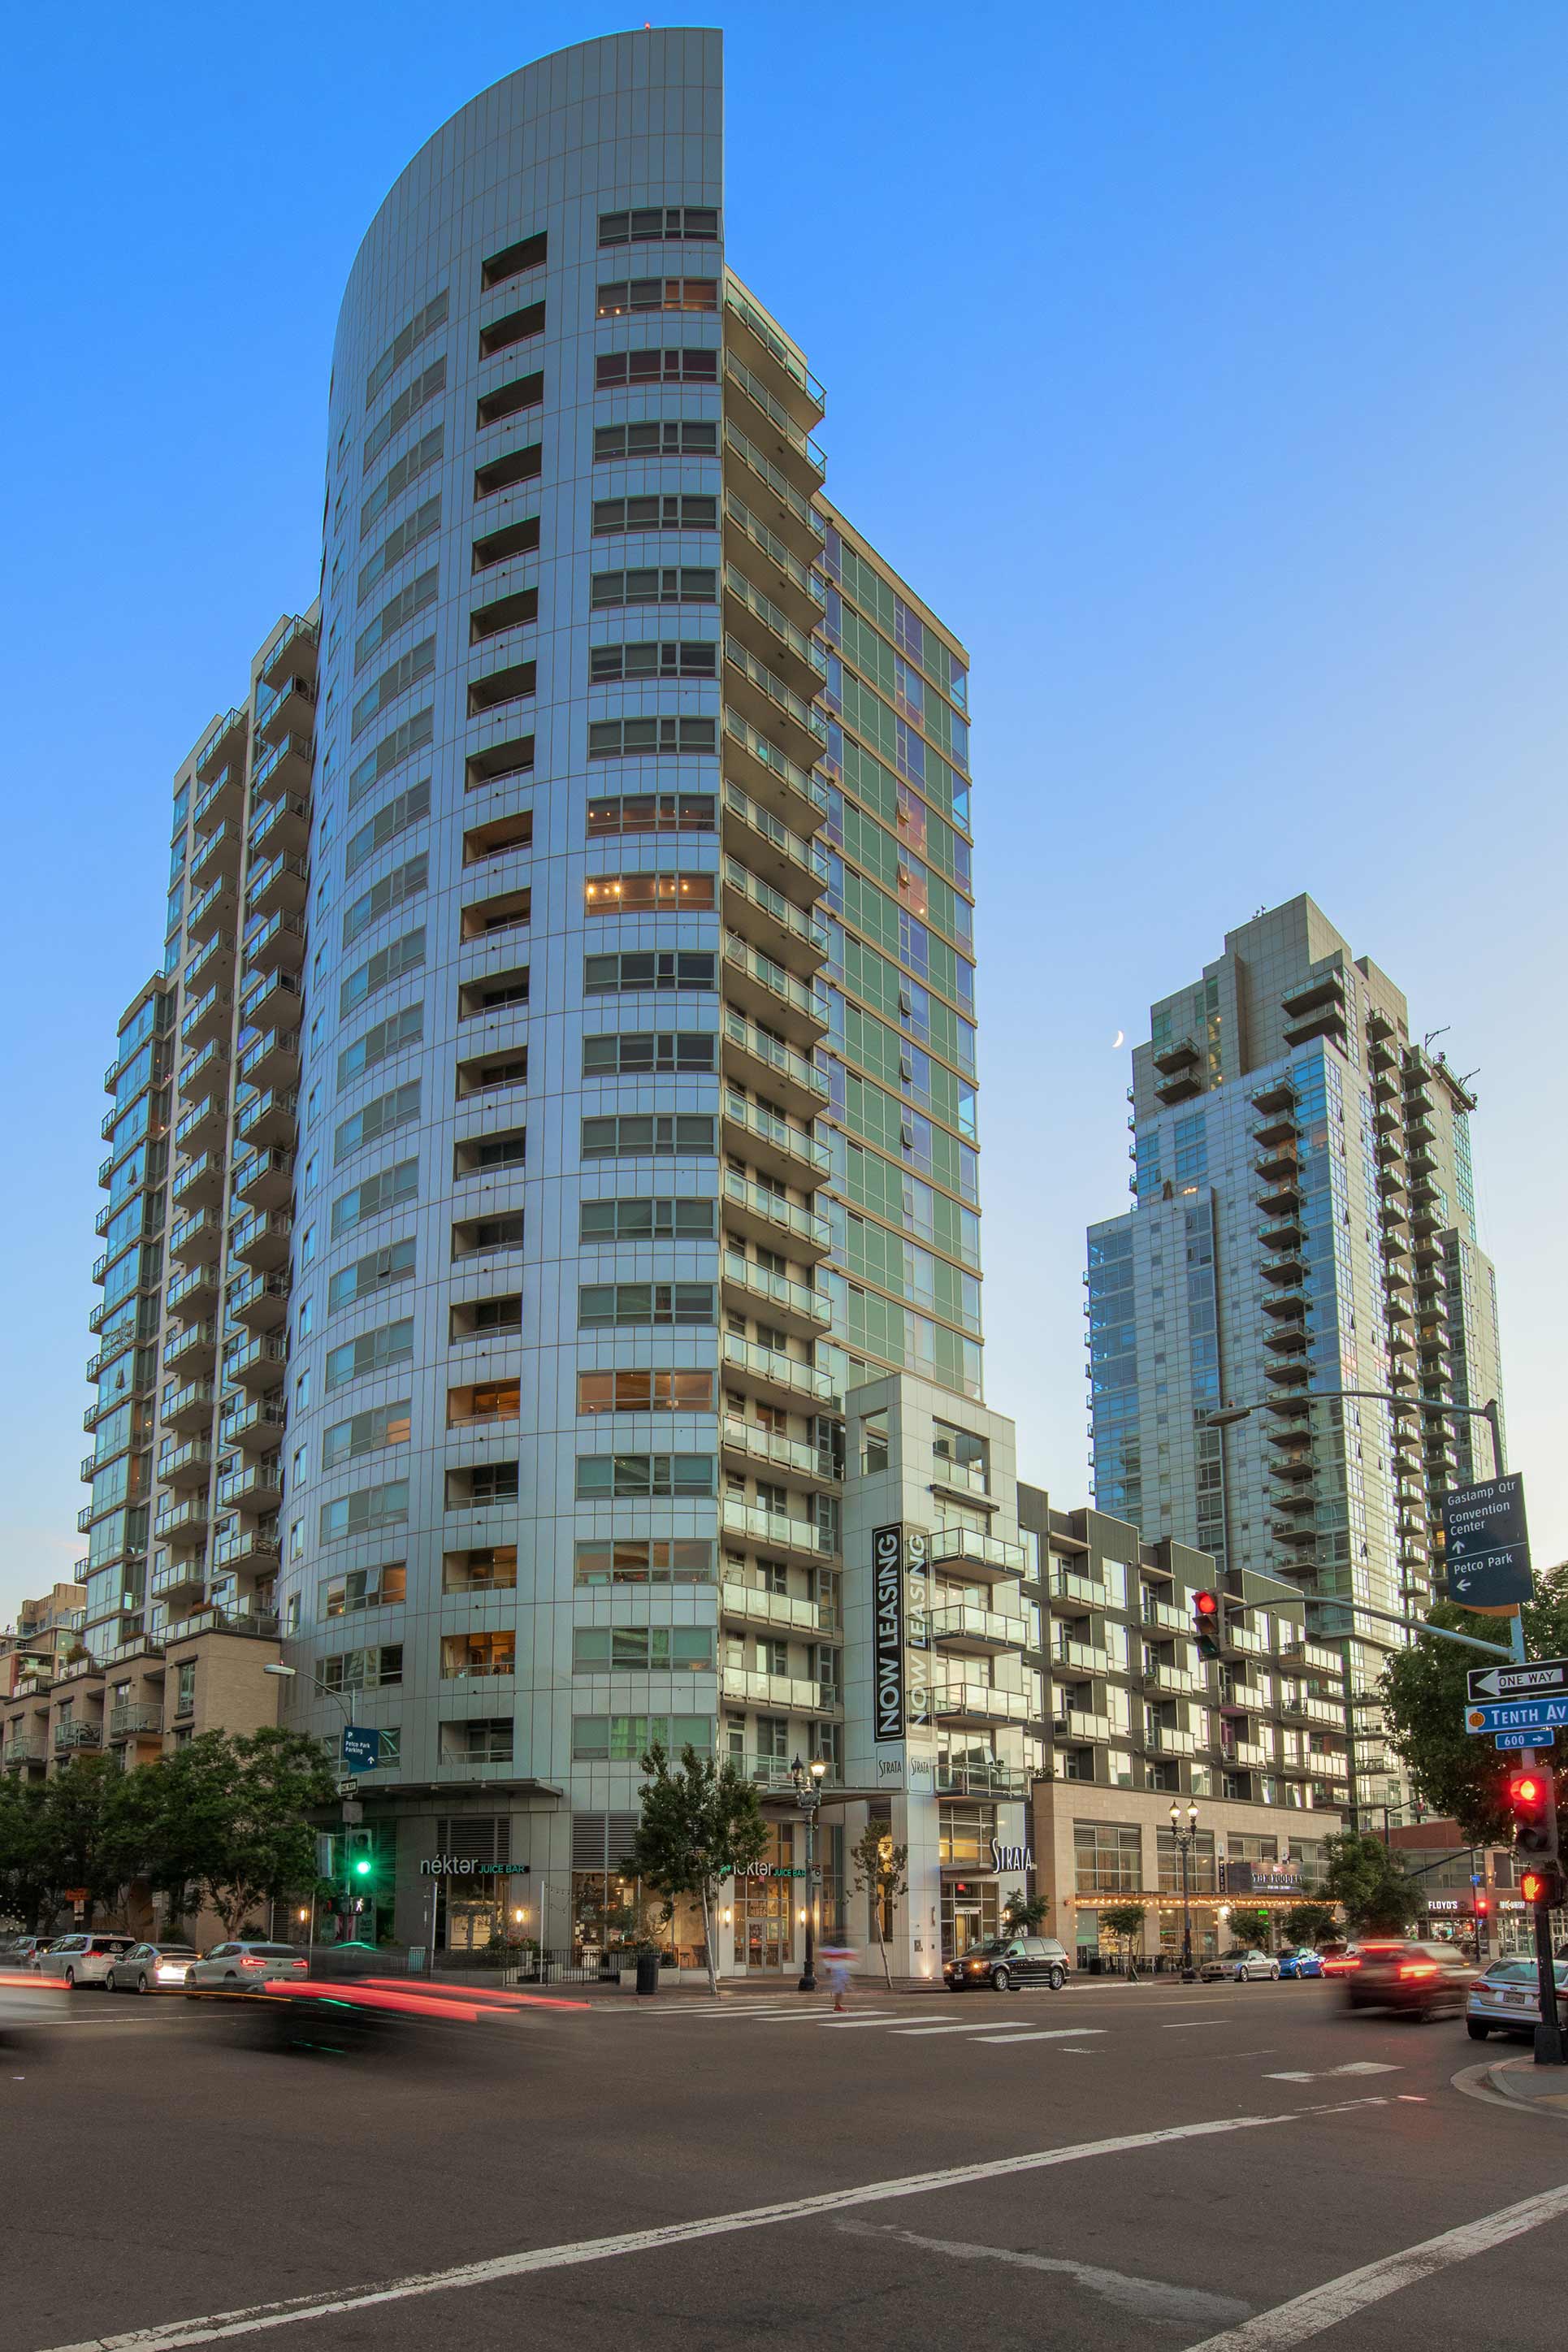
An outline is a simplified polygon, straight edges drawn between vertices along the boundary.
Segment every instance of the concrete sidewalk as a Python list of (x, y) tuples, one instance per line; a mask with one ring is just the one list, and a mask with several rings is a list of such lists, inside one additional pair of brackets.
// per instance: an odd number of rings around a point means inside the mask
[(1523, 2055), (1493, 2065), (1488, 2070), (1487, 2080), (1491, 2088), (1519, 2104), (1568, 2120), (1568, 2067), (1536, 2065), (1532, 2056)]

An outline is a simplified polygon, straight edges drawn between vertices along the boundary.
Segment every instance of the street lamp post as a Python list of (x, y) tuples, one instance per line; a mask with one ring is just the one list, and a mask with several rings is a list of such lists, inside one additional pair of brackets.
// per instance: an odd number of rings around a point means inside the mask
[(806, 1843), (804, 1969), (796, 1990), (810, 1994), (818, 1989), (815, 1973), (816, 1876), (816, 1828), (826, 1764), (822, 1759), (813, 1759), (807, 1769), (797, 1754), (791, 1767), (791, 1777), (805, 1820)]
[[(312, 1685), (317, 1693), (332, 1698), (344, 1717), (346, 1726), (353, 1728), (353, 1717), (341, 1694), (328, 1688), (319, 1679)], [(282, 1663), (268, 1663), (263, 1669), (266, 1674), (279, 1679), (298, 1679), (298, 1668)], [(344, 1802), (345, 1826), (348, 1821), (347, 1803), (354, 1794), (354, 1782), (339, 1778), (337, 1793)], [(344, 1904), (351, 1905), (354, 1899), (349, 1880), (347, 1843), (344, 1839)], [(311, 1932), (313, 1937), (314, 1909), (315, 1897), (312, 1892), (311, 1909)], [(342, 1914), (345, 1920), (353, 1916), (352, 1910)]]
[(1194, 1842), (1196, 1832), (1197, 1808), (1195, 1802), (1188, 1802), (1184, 1827), (1180, 1804), (1173, 1801), (1169, 1810), (1172, 1832), (1180, 1859), (1183, 1919), (1182, 1981), (1195, 1981), (1195, 1971), (1193, 1962), (1189, 1864), (1189, 1854)]

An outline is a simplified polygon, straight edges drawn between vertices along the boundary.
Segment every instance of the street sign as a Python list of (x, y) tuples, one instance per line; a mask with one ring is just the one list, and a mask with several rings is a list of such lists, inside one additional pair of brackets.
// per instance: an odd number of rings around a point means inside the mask
[(380, 1760), (381, 1734), (378, 1729), (346, 1725), (342, 1735), (342, 1763), (349, 1772), (359, 1772), (376, 1769)]
[(1516, 1472), (1480, 1484), (1449, 1490), (1443, 1498), (1444, 1553), (1448, 1598), (1456, 1603), (1483, 1611), (1510, 1612), (1533, 1595), (1521, 1475)]
[(1495, 1747), (1500, 1750), (1532, 1749), (1536, 1748), (1549, 1748), (1554, 1744), (1556, 1735), (1554, 1729), (1500, 1731), (1493, 1734)]
[(1466, 1706), (1464, 1727), (1468, 1734), (1479, 1735), (1519, 1730), (1535, 1732), (1568, 1723), (1568, 1698), (1547, 1697)]
[(1568, 1659), (1553, 1659), (1517, 1664), (1468, 1670), (1468, 1696), (1471, 1702), (1568, 1695)]

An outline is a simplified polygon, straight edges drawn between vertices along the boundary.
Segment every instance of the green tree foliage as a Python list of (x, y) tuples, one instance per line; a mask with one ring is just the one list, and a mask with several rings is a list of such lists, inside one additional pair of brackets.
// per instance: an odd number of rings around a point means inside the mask
[(909, 1845), (895, 1844), (882, 1820), (869, 1819), (859, 1838), (847, 1849), (847, 1858), (856, 1872), (851, 1882), (855, 1892), (869, 1892), (874, 1928), (888, 1986), (891, 1987), (890, 1966), (885, 1935), (885, 1916), (893, 1903), (908, 1892), (907, 1869)]
[[(1416, 1795), (1439, 1815), (1456, 1820), (1466, 1841), (1479, 1844), (1507, 1841), (1512, 1830), (1503, 1791), (1513, 1762), (1487, 1738), (1471, 1737), (1464, 1727), (1468, 1670), (1490, 1663), (1480, 1654), (1447, 1642), (1419, 1639), (1412, 1648), (1393, 1654), (1381, 1682), (1393, 1747), (1410, 1770)], [(1568, 1657), (1568, 1562), (1538, 1577), (1536, 1599), (1521, 1612), (1526, 1644), (1530, 1657)], [(1506, 1622), (1440, 1602), (1430, 1612), (1432, 1622), (1498, 1645), (1506, 1638)], [(1556, 1775), (1561, 1833), (1568, 1844), (1568, 1775)]]
[(1022, 1889), (1015, 1889), (1008, 1895), (1003, 1908), (1003, 1922), (1008, 1932), (1015, 1934), (1028, 1934), (1037, 1931), (1048, 1914), (1049, 1904), (1045, 1897), (1026, 1895)]
[(1258, 1906), (1232, 1905), (1227, 1924), (1234, 1943), (1244, 1948), (1268, 1949), (1270, 1926), (1270, 1915), (1267, 1906)]
[(1142, 1940), (1145, 1927), (1146, 1910), (1142, 1904), (1124, 1903), (1103, 1907), (1099, 1913), (1100, 1924), (1108, 1928), (1128, 1946)]
[(696, 1896), (700, 1904), (710, 1990), (718, 1990), (717, 1954), (713, 1921), (720, 1882), (761, 1860), (768, 1836), (756, 1790), (727, 1757), (720, 1763), (689, 1745), (682, 1749), (679, 1766), (673, 1768), (666, 1750), (656, 1743), (642, 1759), (641, 1814), (627, 1866), (664, 1898), (666, 1919), (672, 1918), (677, 1896)]
[(1331, 1906), (1319, 1903), (1304, 1902), (1297, 1905), (1284, 1914), (1281, 1923), (1282, 1933), (1287, 1943), (1295, 1946), (1314, 1946), (1331, 1936), (1336, 1923), (1334, 1911)]
[(1326, 1865), (1323, 1888), (1343, 1910), (1352, 1934), (1401, 1934), (1420, 1916), (1424, 1908), (1422, 1893), (1399, 1859), (1374, 1835), (1348, 1832), (1325, 1840)]
[(0, 1920), (35, 1933), (52, 1921), (62, 1905), (65, 1882), (58, 1876), (58, 1853), (48, 1833), (47, 1815), (47, 1784), (23, 1780), (18, 1775), (0, 1777)]

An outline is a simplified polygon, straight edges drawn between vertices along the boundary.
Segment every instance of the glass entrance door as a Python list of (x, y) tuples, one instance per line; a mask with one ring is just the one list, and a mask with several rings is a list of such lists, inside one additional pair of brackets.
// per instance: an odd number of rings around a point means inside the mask
[[(804, 1902), (804, 1881), (772, 1874), (765, 1877), (748, 1877), (734, 1881), (734, 1946), (737, 1963), (749, 1970), (779, 1972), (795, 1965), (796, 1895)], [(787, 1822), (773, 1828), (763, 1860), (771, 1874), (793, 1869), (795, 1864), (795, 1826)]]

